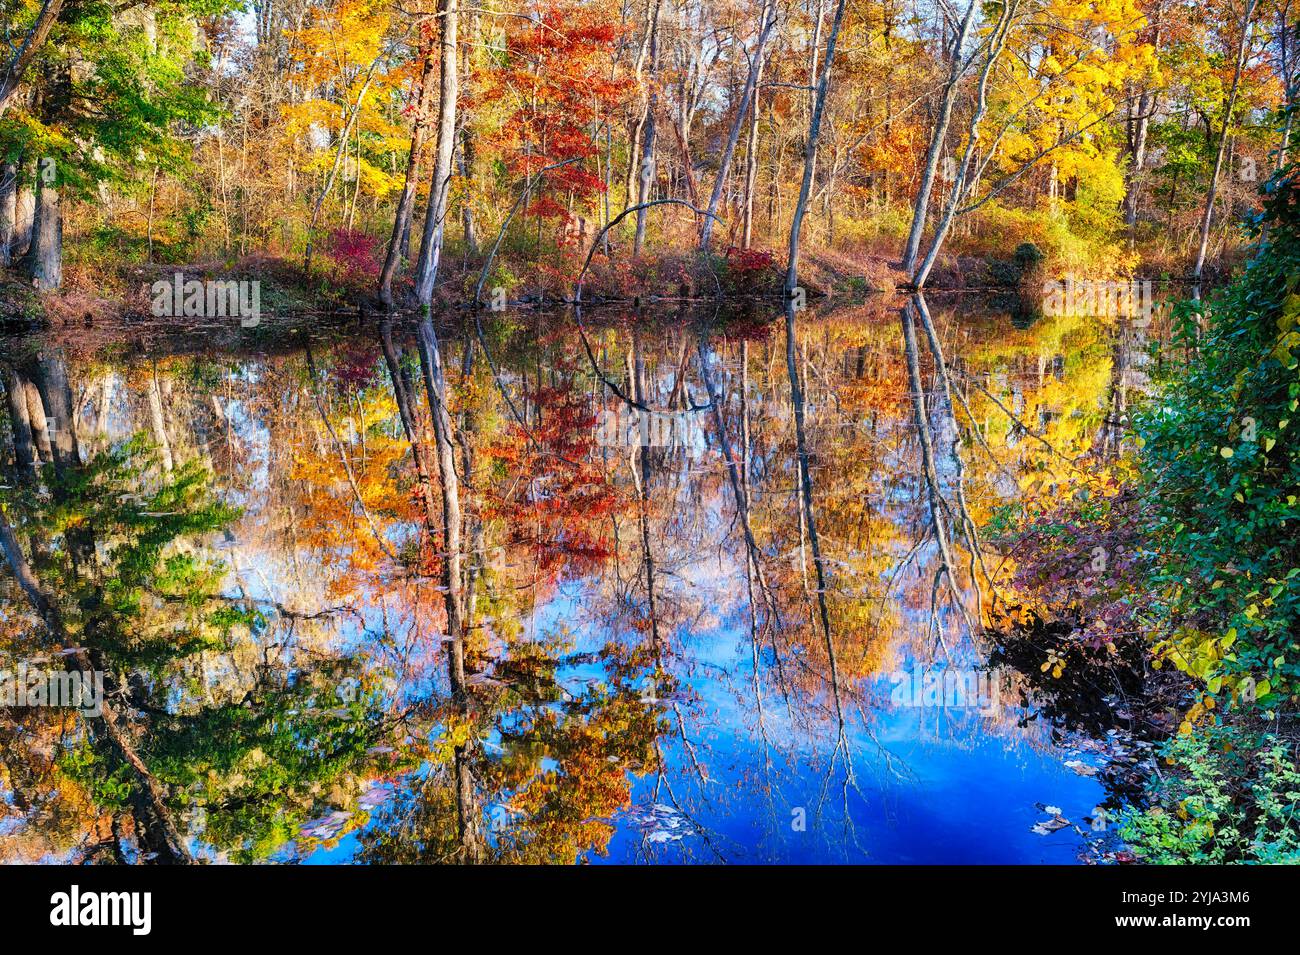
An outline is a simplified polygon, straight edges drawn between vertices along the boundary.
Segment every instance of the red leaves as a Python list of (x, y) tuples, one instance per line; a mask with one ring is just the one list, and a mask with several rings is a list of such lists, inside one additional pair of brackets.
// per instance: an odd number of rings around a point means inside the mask
[[(535, 20), (508, 26), (505, 55), (478, 78), (476, 100), (484, 104), (506, 102), (512, 107), (495, 139), (509, 172), (518, 179), (565, 160), (591, 158), (598, 152), (600, 127), (629, 92), (630, 83), (610, 75), (609, 50), (624, 29), (599, 19), (595, 10), (544, 8)], [(568, 198), (585, 199), (603, 192), (603, 180), (579, 162), (548, 173), (544, 189), (566, 196), (566, 203), (538, 199), (528, 211), (542, 218), (557, 218), (568, 213)]]
[(1041, 601), (1049, 609), (1062, 612), (1069, 608), (1088, 624), (1086, 639), (1094, 644), (1104, 642), (1110, 634), (1132, 631), (1136, 626), (1135, 615), (1140, 609), (1131, 598), (1142, 590), (1150, 562), (1143, 523), (1135, 495), (1128, 489), (1085, 503), (1073, 499), (1052, 506), (1023, 526), (1016, 536), (1015, 552), (1017, 563), (1014, 581), (1019, 589)]
[(602, 566), (612, 552), (607, 540), (609, 515), (618, 507), (618, 497), (593, 454), (595, 416), (586, 405), (585, 396), (574, 393), (572, 386), (542, 387), (529, 394), (529, 401), (543, 409), (540, 422), (531, 427), (532, 442), (516, 425), (509, 443), (484, 450), (487, 457), (508, 463), (514, 473), (538, 475), (525, 484), (515, 487), (509, 495), (489, 501), (486, 510), (510, 529), (508, 546), (526, 549), (536, 560), (540, 576), (576, 576)]
[(726, 257), (729, 271), (737, 274), (764, 271), (773, 268), (775, 259), (772, 253), (764, 250), (750, 249), (741, 249), (731, 245), (726, 251)]
[(327, 250), (331, 258), (343, 271), (348, 281), (368, 281), (379, 276), (380, 266), (378, 258), (378, 239), (364, 232), (342, 228), (332, 230), (327, 243)]
[(371, 385), (378, 378), (379, 360), (377, 346), (358, 342), (340, 345), (330, 370), (331, 375), (337, 383), (341, 392), (359, 392)]
[(558, 218), (567, 216), (567, 207), (549, 195), (544, 195), (528, 205), (528, 215), (543, 218)]
[(730, 292), (740, 295), (770, 292), (773, 288), (764, 288), (765, 284), (769, 286), (778, 278), (773, 252), (755, 249), (742, 249), (732, 246), (727, 249), (726, 256), (727, 267), (725, 279)]

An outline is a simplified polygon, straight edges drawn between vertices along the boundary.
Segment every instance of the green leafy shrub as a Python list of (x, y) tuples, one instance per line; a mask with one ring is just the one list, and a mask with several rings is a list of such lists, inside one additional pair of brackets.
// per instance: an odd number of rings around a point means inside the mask
[(1220, 727), (1193, 734), (1174, 736), (1161, 753), (1174, 770), (1164, 773), (1152, 792), (1156, 802), (1144, 811), (1130, 811), (1124, 818), (1121, 834), (1140, 861), (1157, 864), (1300, 863), (1300, 831), (1296, 824), (1300, 806), (1300, 769), (1290, 748), (1271, 735), (1255, 737), (1248, 733)]
[(1175, 311), (1174, 360), (1163, 393), (1138, 416), (1137, 430), (1144, 440), (1145, 497), (1150, 529), (1161, 559), (1152, 584), (1171, 607), (1161, 651), (1167, 660), (1204, 681), (1210, 693), (1271, 707), (1294, 694), (1300, 672), (1300, 497), (1300, 445), (1292, 422), (1300, 416), (1300, 312), (1300, 217), (1294, 168), (1268, 185), (1253, 258), (1239, 279), (1214, 300), (1185, 302)]

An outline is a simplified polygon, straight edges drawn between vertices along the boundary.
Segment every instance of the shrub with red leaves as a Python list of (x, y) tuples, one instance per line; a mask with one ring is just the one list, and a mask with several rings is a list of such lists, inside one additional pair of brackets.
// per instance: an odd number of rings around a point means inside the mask
[(328, 254), (348, 282), (353, 283), (364, 282), (378, 278), (381, 267), (379, 256), (379, 240), (364, 232), (343, 228), (332, 230), (326, 245)]
[(1154, 555), (1150, 552), (1139, 500), (1130, 487), (1116, 490), (1112, 481), (1105, 488), (1113, 493), (1066, 500), (1047, 506), (1028, 520), (1009, 541), (1016, 565), (1014, 584), (1019, 592), (1036, 600), (1052, 617), (1079, 620), (1083, 639), (1096, 646), (1142, 631), (1145, 605), (1140, 599), (1150, 575)]
[(734, 294), (755, 294), (768, 291), (776, 276), (775, 258), (772, 252), (758, 249), (742, 249), (732, 246), (726, 250), (726, 262), (725, 283)]

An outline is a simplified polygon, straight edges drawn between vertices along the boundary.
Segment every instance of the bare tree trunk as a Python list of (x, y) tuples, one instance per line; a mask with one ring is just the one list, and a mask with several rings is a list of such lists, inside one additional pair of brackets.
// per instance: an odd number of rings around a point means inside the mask
[(1134, 121), (1129, 174), (1125, 199), (1125, 217), (1130, 236), (1130, 242), (1134, 238), (1137, 222), (1141, 175), (1144, 166), (1150, 113), (1154, 103), (1154, 93), (1145, 92), (1138, 98), (1137, 107), (1139, 114)]
[(147, 395), (150, 412), (151, 425), (161, 456), (163, 470), (165, 474), (171, 474), (174, 469), (174, 459), (170, 441), (168, 436), (156, 368), (151, 367), (147, 387)]
[(637, 190), (637, 204), (642, 207), (637, 210), (634, 238), (633, 255), (640, 256), (644, 242), (648, 210), (644, 205), (650, 201), (655, 178), (654, 155), (656, 132), (656, 115), (658, 102), (657, 85), (659, 65), (659, 46), (658, 25), (662, 4), (661, 0), (656, 0), (649, 28), (649, 45), (650, 69), (649, 92), (642, 131), (641, 162)]
[(825, 0), (815, 0), (816, 8), (814, 18), (814, 25), (809, 48), (808, 88), (807, 105), (809, 122), (811, 126), (812, 115), (815, 108), (818, 68), (820, 49), (825, 16)]
[(39, 390), (32, 380), (24, 377), (19, 380), (25, 393), (29, 423), (32, 431), (34, 448), (39, 462), (51, 463), (55, 460), (49, 435), (47, 413)]
[(30, 249), (35, 212), (34, 171), (31, 163), (25, 159), (20, 159), (16, 164), (16, 174), (13, 234), (10, 241), (8, 262), (15, 267)]
[[(476, 626), (478, 583), (486, 564), (485, 553), (485, 528), (480, 501), (474, 499), (473, 490), (476, 485), (476, 448), (482, 425), (481, 414), (476, 403), (468, 402), (462, 412), (462, 474), (469, 491), (470, 508), (466, 521), (469, 540), (469, 566), (465, 569), (464, 628), (469, 634)], [(475, 345), (472, 337), (467, 335), (462, 368), (462, 380), (468, 382), (472, 376)]]
[(741, 437), (742, 441), (741, 460), (737, 463), (722, 415), (722, 397), (714, 384), (710, 370), (711, 351), (702, 329), (697, 340), (697, 353), (701, 377), (709, 398), (713, 418), (730, 483), (747, 551), (747, 572), (752, 580), (756, 580), (773, 619), (779, 619), (779, 607), (769, 587), (761, 560), (762, 552), (756, 541), (750, 518), (748, 456), (748, 424), (745, 405), (746, 397), (744, 388), (747, 383), (747, 343), (742, 342)]
[(440, 91), (437, 151), (417, 268), (415, 278), (417, 303), (431, 306), (441, 258), (455, 146), (458, 98), (458, 22), (459, 0), (439, 0), (440, 68)]
[(799, 281), (797, 276), (799, 243), (802, 225), (812, 185), (820, 127), (828, 92), (836, 45), (845, 7), (845, 0), (838, 0), (827, 44), (826, 60), (815, 93), (815, 98), (805, 150), (803, 177), (799, 197), (795, 206), (790, 232), (785, 289), (786, 297), (792, 297)]
[(1280, 172), (1287, 164), (1297, 96), (1300, 91), (1300, 62), (1296, 47), (1300, 40), (1300, 26), (1293, 22), (1292, 6), (1293, 0), (1282, 0), (1277, 6), (1277, 24), (1276, 33), (1279, 56), (1279, 70), (1284, 96), (1282, 107), (1284, 122), (1279, 146), (1276, 153), (1275, 172)]
[[(96, 416), (96, 430), (106, 444), (108, 433), (108, 424), (113, 388), (113, 373), (109, 372), (104, 375), (101, 388), (101, 393)], [(225, 421), (228, 437), (230, 433), (230, 426), (225, 414), (220, 405), (217, 396), (213, 393), (212, 398), (214, 409), (217, 413), (220, 420)]]
[(73, 398), (64, 357), (48, 353), (38, 359), (36, 366), (35, 389), (44, 408), (46, 428), (53, 462), (61, 472), (80, 465), (80, 456), (75, 428)]
[(391, 322), (386, 319), (381, 324), (381, 344), (392, 382), (399, 415), (412, 450), (412, 455), (425, 512), (427, 533), (432, 540), (437, 531), (431, 472), (428, 466), (426, 453), (408, 379), (401, 365), (401, 355), (393, 344)]
[[(442, 582), (448, 627), (448, 676), (455, 705), (464, 718), (469, 715), (465, 657), (465, 613), (463, 592), (460, 495), (451, 419), (447, 406), (448, 391), (438, 338), (431, 319), (426, 317), (420, 322), (417, 333), (424, 381), (433, 424), (442, 497), (443, 539)], [(471, 770), (471, 741), (455, 748), (454, 757), (459, 838), (463, 862), (480, 862), (484, 852), (480, 828), (480, 815)]]
[(913, 284), (918, 291), (924, 284), (961, 205), (961, 201), (966, 192), (968, 174), (979, 143), (979, 127), (987, 107), (987, 91), (992, 70), (1004, 49), (1019, 5), (1019, 0), (1006, 0), (985, 48), (985, 59), (977, 86), (976, 101), (969, 121), (968, 138), (943, 217), (936, 230), (925, 258), (912, 277)]
[(902, 268), (909, 274), (914, 268), (927, 218), (931, 195), (951, 118), (952, 110), (961, 80), (968, 64), (963, 60), (963, 48), (971, 30), (979, 0), (970, 0), (951, 50), (949, 76), (941, 96), (939, 112), (928, 149), (926, 163), (921, 182), (914, 204), (912, 223), (904, 250)]
[(27, 399), (26, 384), (17, 371), (10, 369), (5, 382), (12, 430), (16, 465), (21, 475), (32, 476), (37, 472), (39, 462), (36, 456)]
[(639, 111), (629, 132), (628, 141), (628, 163), (625, 180), (625, 208), (634, 204), (633, 197), (639, 194), (636, 183), (641, 160), (639, 150), (649, 105), (649, 89), (643, 81), (645, 64), (649, 53), (653, 26), (657, 21), (658, 11), (657, 0), (646, 0), (644, 17), (646, 25), (644, 35), (639, 45), (633, 69), (635, 89), (645, 90), (642, 96)]
[(673, 130), (682, 157), (683, 175), (686, 187), (688, 200), (694, 207), (699, 205), (698, 189), (694, 172), (694, 162), (690, 150), (687, 131), (683, 127), (683, 122), (680, 118), (670, 124)]
[(939, 573), (946, 576), (955, 599), (959, 596), (955, 573), (948, 525), (944, 517), (947, 506), (942, 496), (931, 436), (931, 427), (925, 404), (926, 398), (921, 377), (913, 314), (914, 305), (909, 301), (902, 311), (901, 317), (914, 418), (922, 454), (922, 469), (927, 489), (931, 522), (942, 565)]
[(38, 186), (31, 244), (28, 254), (28, 273), (37, 289), (43, 291), (59, 289), (62, 283), (62, 224), (59, 192), (55, 182), (47, 182), (42, 174), (38, 179)]
[(1198, 252), (1193, 274), (1197, 281), (1201, 278), (1207, 254), (1213, 209), (1218, 194), (1218, 186), (1225, 155), (1249, 43), (1251, 21), (1252, 21), (1258, 0), (1247, 0), (1236, 57), (1233, 78), (1217, 149), (1215, 162), (1201, 218)]
[(1289, 144), (1292, 134), (1294, 115), (1294, 111), (1288, 107), (1286, 114), (1280, 140), (1275, 167), (1275, 172), (1280, 171), (1284, 168), (1288, 160)]
[(17, 164), (10, 162), (0, 167), (0, 267), (6, 267), (12, 264), (11, 251), (14, 241), (17, 223), (18, 169)]
[(442, 491), (443, 543), (443, 583), (446, 588), (445, 599), (452, 653), (452, 690), (457, 695), (463, 694), (465, 686), (463, 631), (461, 520), (458, 473), (456, 467), (451, 419), (446, 404), (447, 388), (438, 338), (431, 319), (425, 318), (419, 323), (418, 336), (421, 364), (434, 431), (438, 472)]
[[(419, 332), (421, 361), (428, 398), (435, 426), (438, 467), (442, 478), (444, 549), (442, 582), (448, 627), (448, 676), (457, 710), (464, 716), (468, 711), (465, 689), (464, 641), (465, 617), (459, 589), (459, 551), (460, 545), (459, 486), (454, 466), (454, 451), (449, 446), (450, 420), (445, 411), (445, 384), (436, 334), (426, 318)], [(427, 532), (431, 541), (436, 539), (432, 483), (408, 378), (401, 366), (400, 356), (392, 341), (391, 322), (385, 319), (381, 326), (381, 340), (401, 419), (411, 447), (424, 506)], [(480, 862), (484, 852), (480, 830), (480, 813), (475, 795), (470, 754), (470, 743), (454, 748), (452, 769), (457, 811), (457, 827), (461, 862)]]
[[(473, 207), (469, 201), (463, 201), (461, 207), (462, 230), (467, 253), (471, 256), (476, 256), (479, 251), (479, 239)], [(467, 130), (462, 139), (462, 153), (457, 163), (460, 176), (468, 182), (473, 180), (473, 139)]]
[(758, 166), (759, 122), (760, 105), (759, 98), (765, 61), (759, 59), (754, 95), (750, 111), (750, 121), (747, 140), (743, 208), (742, 235), (742, 248), (747, 249), (751, 247), (753, 236), (753, 205)]
[(381, 272), (378, 292), (381, 302), (390, 308), (393, 304), (392, 285), (404, 253), (403, 240), (409, 236), (413, 208), (421, 170), (421, 161), (428, 125), (428, 118), (432, 103), (432, 84), (434, 61), (432, 44), (423, 50), (423, 63), (419, 83), (419, 89), (415, 97), (417, 111), (412, 132), (404, 185), (395, 214), (392, 234)]
[[(1135, 237), (1139, 199), (1141, 190), (1141, 175), (1145, 162), (1147, 142), (1151, 116), (1158, 102), (1157, 91), (1147, 88), (1141, 93), (1134, 108), (1136, 112), (1131, 121), (1129, 140), (1131, 159), (1125, 199), (1125, 216), (1131, 243)], [(1152, 41), (1155, 56), (1159, 54), (1162, 35), (1163, 4), (1159, 4), (1155, 12), (1156, 21)]]
[[(703, 251), (709, 249), (714, 218), (728, 179), (736, 145), (743, 125), (755, 97), (756, 87), (768, 37), (776, 21), (776, 11), (772, 4), (765, 0), (759, 14), (761, 27), (754, 55), (750, 61), (745, 85), (732, 122), (707, 210), (700, 229), (699, 248)], [(818, 109), (822, 105), (819, 97)]]
[[(810, 461), (807, 443), (805, 417), (805, 398), (797, 363), (795, 327), (796, 321), (795, 303), (792, 299), (786, 302), (786, 359), (795, 427), (799, 506), (804, 519), (815, 570), (817, 603), (823, 639), (828, 657), (829, 676), (840, 735), (844, 734), (845, 718), (841, 701), (836, 650), (831, 632), (827, 599), (828, 579), (815, 517)], [(844, 0), (840, 0), (834, 25), (830, 35), (825, 69), (829, 72), (833, 59), (835, 37), (839, 23), (839, 13), (844, 9)]]
[[(472, 186), (474, 182), (476, 157), (477, 153), (475, 136), (467, 124), (461, 134), (461, 150), (458, 168), (461, 177)], [(479, 16), (478, 7), (473, 7), (469, 14), (467, 41), (464, 45), (466, 53), (464, 75), (467, 88), (465, 92), (467, 96), (472, 96), (472, 90), (469, 85), (473, 76), (473, 57), (479, 38)], [(479, 238), (473, 205), (467, 200), (461, 204), (462, 227), (467, 253), (472, 256), (477, 255), (479, 250)]]

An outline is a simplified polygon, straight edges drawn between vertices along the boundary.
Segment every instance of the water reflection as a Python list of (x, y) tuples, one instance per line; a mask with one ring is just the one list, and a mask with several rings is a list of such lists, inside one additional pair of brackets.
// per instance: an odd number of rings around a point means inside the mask
[(1059, 494), (1118, 454), (1130, 390), (1141, 385), (1150, 334), (1123, 321), (1053, 316), (1028, 325), (970, 301), (914, 299), (802, 312), (656, 310), (491, 316), (493, 321), (309, 321), (255, 329), (63, 329), (3, 343), (6, 399), (2, 664), (104, 673), (103, 714), (18, 705), (0, 711), (0, 856), (8, 861), (171, 862), (984, 861), (1072, 861), (1085, 840), (1076, 832), (1034, 834), (1045, 803), (1081, 819), (1104, 795), (1042, 727), (1022, 727), (1014, 673), (997, 673), (998, 706), (918, 693), (899, 703), (899, 673), (977, 673), (987, 652), (980, 631), (1013, 559), (980, 541), (1010, 503)]

